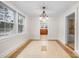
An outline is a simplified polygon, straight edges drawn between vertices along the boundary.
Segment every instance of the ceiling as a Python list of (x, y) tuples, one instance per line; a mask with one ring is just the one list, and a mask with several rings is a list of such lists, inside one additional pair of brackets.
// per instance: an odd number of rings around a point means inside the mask
[(77, 2), (73, 1), (75, 2), (71, 1), (11, 1), (10, 3), (12, 4), (22, 11), (24, 11), (22, 12), (29, 16), (34, 17), (39, 17), (42, 12), (42, 7), (45, 6), (46, 8), (46, 12), (49, 17), (54, 17), (58, 16), (62, 14), (71, 7), (78, 2), (76, 1)]

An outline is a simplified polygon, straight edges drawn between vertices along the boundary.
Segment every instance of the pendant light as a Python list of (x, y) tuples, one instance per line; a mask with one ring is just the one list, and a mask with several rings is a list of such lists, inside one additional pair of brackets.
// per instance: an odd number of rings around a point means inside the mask
[(44, 6), (42, 7), (43, 11), (41, 15), (40, 14), (40, 19), (44, 18), (47, 19), (48, 19), (48, 17), (45, 10), (47, 8)]

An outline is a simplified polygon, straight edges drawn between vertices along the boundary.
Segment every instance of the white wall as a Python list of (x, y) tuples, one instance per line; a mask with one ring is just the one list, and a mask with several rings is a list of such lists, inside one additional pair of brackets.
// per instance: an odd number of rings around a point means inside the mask
[(58, 38), (58, 29), (59, 31), (58, 26), (59, 19), (58, 19), (54, 17), (49, 17), (48, 22), (48, 40), (57, 40)]
[[(14, 32), (13, 32), (10, 34), (9, 35), (0, 37), (0, 57), (3, 57), (10, 53), (12, 51), (19, 47), (20, 45), (27, 41), (28, 41), (29, 37), (28, 32), (29, 34), (29, 31), (28, 26), (29, 28), (28, 23), (28, 18), (26, 17), (25, 21), (24, 25), (25, 23), (24, 28), (24, 32), (22, 33), (18, 33), (17, 30), (17, 25), (18, 23), (16, 21), (18, 21), (17, 17), (16, 19), (14, 27)], [(4, 3), (12, 7), (12, 8), (14, 7), (10, 4), (5, 2)], [(16, 9), (15, 7), (14, 9)], [(18, 10), (18, 12), (19, 12), (19, 11)], [(17, 16), (17, 15), (16, 14), (16, 16)]]
[(64, 44), (65, 42), (65, 19), (63, 14), (62, 16), (58, 18), (59, 20), (59, 26), (58, 24), (59, 28), (59, 32), (58, 35), (59, 33), (58, 39), (62, 41)]
[(36, 18), (31, 18), (30, 21), (30, 39), (39, 40), (40, 38), (40, 22), (39, 17), (34, 17)]

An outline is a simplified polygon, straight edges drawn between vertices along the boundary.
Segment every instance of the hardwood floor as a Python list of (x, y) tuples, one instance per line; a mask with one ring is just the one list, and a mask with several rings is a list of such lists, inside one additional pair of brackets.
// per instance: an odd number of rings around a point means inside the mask
[(26, 49), (27, 45), (33, 40), (29, 40), (27, 43), (27, 41), (21, 46), (15, 50), (10, 53), (6, 56), (5, 57), (5, 58), (9, 57), (7, 58), (16, 58), (24, 49), (25, 47)]
[(11, 58), (16, 58), (14, 57), (19, 58), (76, 58), (77, 56), (73, 53), (66, 47), (60, 42), (56, 40), (50, 41), (46, 40), (47, 38), (48, 37), (44, 35), (43, 37), (42, 35), (40, 39), (42, 40), (38, 41), (31, 41), (30, 44), (27, 45), (27, 44), (22, 47), (13, 54), (9, 57)]
[[(63, 48), (61, 48), (61, 46), (56, 41), (46, 41), (46, 45), (45, 44), (42, 44), (43, 42), (42, 41), (33, 41), (17, 56), (17, 58), (71, 58), (71, 56)], [(44, 43), (45, 43), (45, 42)]]

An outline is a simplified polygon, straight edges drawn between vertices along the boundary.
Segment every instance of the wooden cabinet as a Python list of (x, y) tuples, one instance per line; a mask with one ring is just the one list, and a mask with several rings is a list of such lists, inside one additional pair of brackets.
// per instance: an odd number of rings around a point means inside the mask
[(47, 35), (48, 33), (48, 29), (40, 29), (40, 35)]

